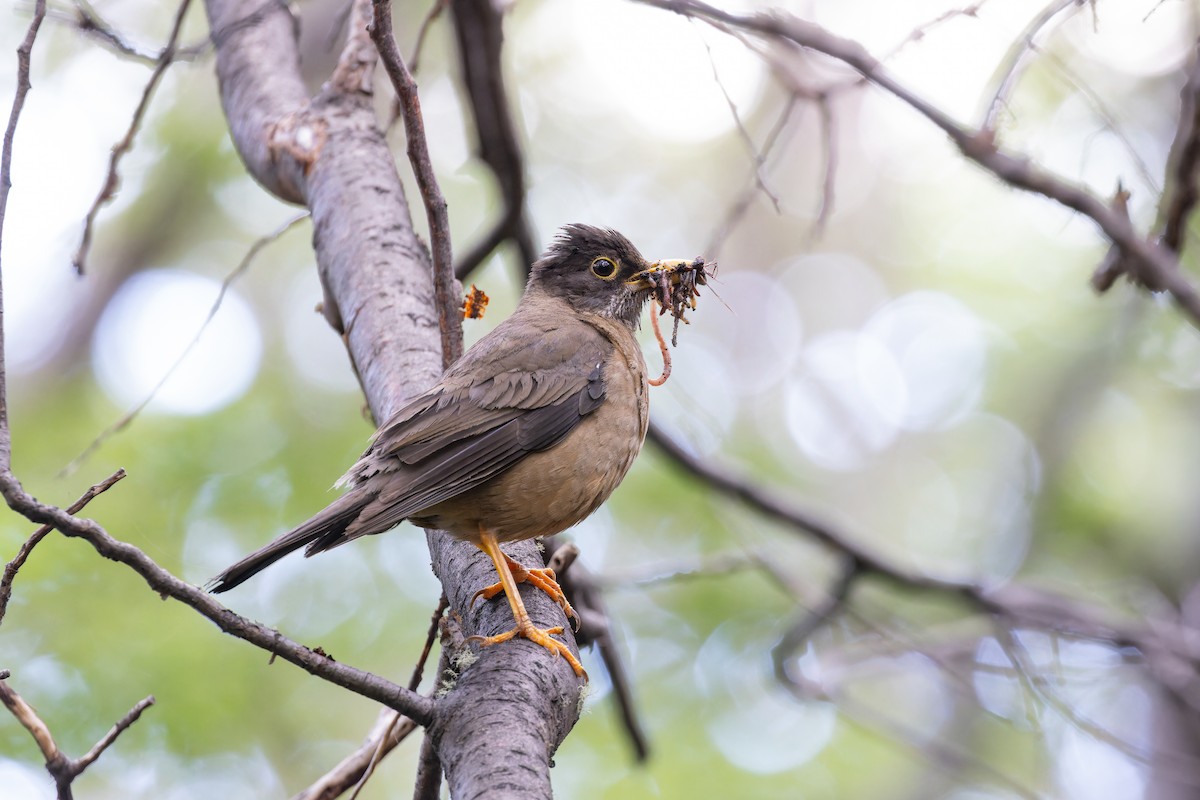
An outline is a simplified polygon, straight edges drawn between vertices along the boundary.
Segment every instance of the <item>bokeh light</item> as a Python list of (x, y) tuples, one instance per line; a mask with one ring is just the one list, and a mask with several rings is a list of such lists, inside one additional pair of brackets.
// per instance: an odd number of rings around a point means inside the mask
[(261, 335), (252, 309), (232, 288), (225, 293), (219, 310), (204, 329), (203, 336), (192, 346), (221, 290), (220, 283), (195, 273), (172, 268), (133, 275), (116, 293), (98, 324), (92, 350), (97, 380), (113, 400), (124, 407), (139, 404), (153, 393), (147, 409), (174, 414), (203, 414), (224, 407), (245, 393), (256, 376), (262, 352)]

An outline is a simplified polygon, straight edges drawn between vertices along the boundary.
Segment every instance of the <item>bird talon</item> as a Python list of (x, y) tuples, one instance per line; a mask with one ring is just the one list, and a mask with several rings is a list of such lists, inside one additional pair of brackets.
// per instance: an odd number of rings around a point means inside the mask
[(503, 633), (491, 636), (474, 635), (466, 638), (468, 642), (477, 642), (481, 647), (485, 647), (505, 642), (517, 637), (524, 638), (550, 651), (554, 656), (564, 658), (578, 677), (588, 680), (587, 672), (566, 644), (552, 638), (553, 635), (562, 634), (564, 629), (560, 626), (544, 629), (537, 628), (526, 619), (523, 624)]
[[(503, 557), (516, 583), (528, 583), (544, 592), (561, 608), (571, 624), (574, 631), (578, 631), (581, 623), (580, 618), (566, 598), (561, 586), (557, 583), (556, 574), (552, 568), (528, 568), (503, 553)], [(473, 595), (468, 607), (472, 607), (481, 598), (489, 600), (504, 592), (503, 584), (498, 582), (479, 590)]]
[(468, 606), (469, 608), (473, 608), (475, 604), (481, 597), (485, 600), (490, 600), (499, 594), (503, 592), (503, 587), (501, 583), (497, 583), (490, 585), (479, 590), (474, 594)]

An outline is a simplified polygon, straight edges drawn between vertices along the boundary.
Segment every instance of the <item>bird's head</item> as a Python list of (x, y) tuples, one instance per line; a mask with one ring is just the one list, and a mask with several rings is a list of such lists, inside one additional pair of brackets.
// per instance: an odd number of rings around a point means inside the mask
[(614, 230), (579, 224), (570, 224), (562, 228), (545, 253), (532, 265), (527, 292), (539, 292), (563, 299), (577, 311), (594, 313), (624, 323), (632, 329), (636, 329), (641, 311), (664, 273), (669, 281), (677, 284), (688, 262), (683, 260), (647, 261), (627, 238)]

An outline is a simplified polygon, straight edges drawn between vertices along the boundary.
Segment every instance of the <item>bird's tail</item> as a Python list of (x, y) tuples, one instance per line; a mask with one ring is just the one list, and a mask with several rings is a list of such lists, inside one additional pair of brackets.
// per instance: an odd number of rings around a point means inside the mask
[(205, 587), (209, 592), (218, 593), (230, 590), (293, 551), (322, 540), (337, 539), (358, 516), (362, 510), (374, 497), (374, 493), (360, 489), (347, 492), (313, 517), (288, 533), (282, 535), (234, 564), (212, 579)]

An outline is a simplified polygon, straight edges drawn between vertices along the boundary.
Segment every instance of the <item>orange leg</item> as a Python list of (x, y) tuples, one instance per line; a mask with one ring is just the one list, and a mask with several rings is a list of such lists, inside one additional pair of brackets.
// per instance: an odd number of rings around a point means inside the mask
[[(557, 582), (555, 572), (549, 568), (530, 569), (501, 552), (502, 556), (516, 583), (527, 582), (544, 592), (562, 608), (565, 614), (572, 622), (575, 630), (579, 630), (579, 618), (565, 596), (563, 591)], [(505, 590), (499, 582), (479, 590), (471, 600), (472, 606), (480, 597), (488, 601)]]
[[(529, 617), (517, 588), (517, 580), (509, 565), (514, 563), (504, 555), (494, 534), (481, 527), (480, 541), (475, 544), (491, 558), (500, 579), (497, 590), (487, 594), (494, 586), (479, 592), (489, 598), (503, 590), (508, 600), (516, 623), (515, 628), (505, 633), (490, 637), (474, 636), (469, 638), (478, 641), (484, 646), (500, 643), (518, 636), (529, 640), (566, 659), (578, 676), (586, 678), (586, 671), (564, 643), (551, 638), (551, 634), (562, 633), (563, 628), (538, 629)], [(541, 588), (539, 581), (546, 580), (544, 576), (535, 579), (528, 576), (543, 570), (527, 570), (521, 567), (527, 574), (526, 580)], [(551, 582), (561, 597), (561, 591), (551, 578)]]

